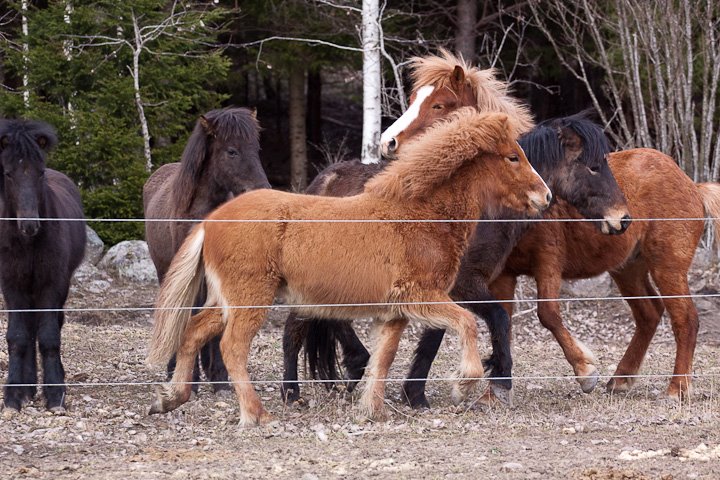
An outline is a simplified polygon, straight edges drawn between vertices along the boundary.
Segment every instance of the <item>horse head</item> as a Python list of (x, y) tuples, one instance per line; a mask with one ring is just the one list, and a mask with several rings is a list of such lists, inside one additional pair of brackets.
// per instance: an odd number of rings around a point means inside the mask
[(383, 132), (381, 139), (381, 153), (388, 158), (394, 158), (401, 146), (409, 139), (422, 133), (437, 120), (446, 117), (460, 108), (471, 106), (482, 112), (505, 112), (516, 125), (517, 132), (523, 133), (531, 129), (534, 123), (528, 109), (516, 99), (509, 96), (507, 83), (497, 79), (493, 69), (482, 70), (469, 64), (461, 57), (455, 56), (441, 48), (440, 55), (413, 58), (410, 65), (412, 70), (413, 87), (409, 106), (405, 113)]
[(210, 181), (214, 193), (222, 196), (226, 199), (251, 190), (270, 187), (259, 157), (259, 136), (260, 128), (254, 111), (244, 108), (227, 108), (211, 111), (200, 117), (187, 144), (181, 161), (182, 169), (179, 180), (181, 188), (177, 188), (175, 193), (177, 204), (188, 210), (195, 196), (195, 189), (204, 176)]
[(535, 166), (548, 183), (555, 195), (571, 204), (584, 218), (601, 220), (595, 223), (603, 234), (621, 234), (630, 226), (631, 219), (624, 195), (610, 169), (607, 160), (611, 147), (601, 127), (588, 118), (586, 111), (572, 116), (549, 120), (538, 125), (536, 129), (521, 140), (521, 144), (528, 149), (528, 154)]
[(47, 152), (55, 146), (57, 139), (53, 128), (44, 122), (20, 120), (8, 120), (0, 123), (0, 169), (3, 176), (2, 193), (6, 215), (18, 217), (17, 226), (22, 235), (29, 238), (35, 236), (41, 227), (38, 218), (44, 213), (42, 209), (44, 204), (46, 187), (45, 171), (46, 167), (45, 160)]

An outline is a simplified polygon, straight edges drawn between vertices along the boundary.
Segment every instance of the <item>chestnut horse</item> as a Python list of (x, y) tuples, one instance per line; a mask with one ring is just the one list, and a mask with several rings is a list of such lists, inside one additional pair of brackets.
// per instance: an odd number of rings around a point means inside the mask
[(35, 397), (38, 370), (37, 363), (38, 348), (42, 360), (44, 395), (47, 409), (56, 413), (65, 412), (65, 373), (61, 358), (61, 331), (64, 321), (63, 307), (67, 298), (73, 273), (83, 259), (86, 240), (84, 221), (41, 221), (37, 219), (83, 219), (83, 213), (80, 193), (74, 183), (64, 174), (46, 167), (46, 154), (57, 142), (53, 128), (44, 122), (23, 120), (2, 120), (0, 126), (0, 216), (12, 219), (0, 221), (0, 283), (6, 307), (12, 310), (40, 309), (45, 311), (14, 311), (9, 313), (6, 337), (8, 345), (8, 377), (4, 392), (4, 404), (8, 413), (18, 411)]
[[(277, 293), (302, 306), (301, 312), (327, 318), (351, 319), (373, 317), (381, 324), (376, 350), (370, 360), (369, 379), (360, 405), (371, 416), (382, 415), (386, 375), (396, 352), (401, 334), (410, 319), (458, 332), (461, 344), (460, 381), (454, 387), (454, 399), (461, 400), (477, 383), (483, 371), (477, 347), (477, 327), (473, 314), (455, 304), (448, 295), (473, 228), (474, 222), (427, 222), (436, 219), (474, 220), (505, 206), (528, 214), (546, 209), (551, 199), (550, 191), (528, 162), (516, 140), (515, 126), (506, 114), (479, 114), (473, 109), (463, 109), (427, 131), (420, 139), (407, 145), (402, 156), (367, 184), (362, 194), (344, 198), (312, 196), (268, 190), (247, 193), (221, 206), (190, 234), (177, 253), (159, 293), (149, 358), (153, 362), (164, 362), (177, 352), (177, 365), (172, 381), (152, 404), (151, 413), (170, 411), (188, 400), (194, 359), (200, 346), (213, 336), (222, 333), (221, 349), (240, 404), (242, 424), (263, 423), (269, 418), (248, 378), (247, 364), (251, 341), (264, 321), (269, 307)], [(189, 310), (205, 273), (208, 289), (206, 308), (191, 318)], [(226, 222), (222, 220), (260, 220), (254, 223)], [(389, 222), (385, 220), (406, 220), (410, 222)]]
[[(199, 118), (185, 148), (180, 162), (163, 165), (155, 171), (145, 183), (143, 191), (144, 214), (146, 219), (201, 219), (225, 201), (246, 191), (270, 187), (259, 157), (259, 128), (254, 111), (244, 108), (226, 108), (208, 112)], [(150, 254), (161, 283), (166, 273), (173, 256), (193, 226), (190, 222), (146, 221), (146, 237)], [(201, 360), (208, 380), (212, 381), (214, 390), (229, 389), (227, 372), (219, 352), (219, 338), (214, 338), (202, 350)], [(194, 381), (199, 381), (199, 367), (195, 367)], [(198, 299), (197, 306), (205, 302), (202, 293)], [(172, 360), (167, 368), (171, 375), (174, 366)]]
[[(635, 221), (624, 235), (604, 236), (588, 223), (578, 222), (538, 223), (526, 234), (507, 260), (507, 267), (490, 288), (498, 299), (513, 299), (517, 275), (530, 275), (536, 279), (539, 299), (558, 299), (562, 280), (589, 278), (608, 271), (624, 296), (657, 296), (651, 278), (663, 296), (684, 297), (628, 300), (636, 325), (636, 331), (607, 388), (616, 392), (629, 390), (635, 380), (629, 376), (637, 374), (663, 312), (668, 309), (676, 342), (674, 374), (666, 391), (668, 398), (679, 399), (690, 392), (690, 376), (698, 329), (697, 311), (689, 293), (687, 275), (704, 228), (704, 220)], [(714, 217), (716, 232), (720, 230), (720, 183), (694, 184), (669, 156), (652, 149), (633, 149), (608, 155), (608, 165), (626, 197), (631, 217), (645, 219), (673, 219)], [(404, 119), (397, 128), (389, 127), (381, 140), (381, 149), (387, 154), (398, 152), (405, 141), (462, 105), (475, 106), (473, 102), (448, 89), (428, 93), (413, 119)], [(596, 387), (598, 375), (595, 357), (589, 349), (571, 335), (563, 324), (558, 301), (538, 302), (538, 316), (543, 326), (549, 329), (559, 343), (583, 390), (588, 393)], [(426, 377), (442, 336), (438, 331), (423, 336), (411, 369), (410, 378)], [(581, 219), (581, 213), (566, 202), (559, 201), (545, 212), (545, 218)], [(496, 337), (495, 325), (490, 322), (491, 337)], [(513, 305), (505, 302), (504, 307), (511, 314)]]
[[(629, 223), (623, 196), (608, 167), (605, 157), (610, 151), (610, 146), (601, 128), (582, 114), (545, 122), (521, 138), (520, 143), (534, 166), (548, 183), (556, 196), (575, 206), (587, 218), (605, 219), (596, 223), (603, 233), (621, 233)], [(300, 398), (297, 371), (298, 355), (303, 343), (310, 372), (314, 378), (337, 379), (335, 343), (342, 344), (344, 373), (350, 390), (353, 386), (352, 381), (361, 378), (368, 358), (368, 353), (349, 324), (341, 322), (329, 322), (318, 319), (298, 320), (294, 313), (287, 319), (283, 341), (285, 374), (281, 392), (287, 403)], [(417, 126), (418, 111), (431, 124), (437, 117), (437, 112), (448, 112), (457, 108), (457, 99), (461, 97), (472, 98), (477, 92), (495, 96), (494, 102), (477, 101), (477, 106), (491, 104), (522, 115), (525, 110), (514, 108), (515, 103), (508, 101), (503, 88), (479, 88), (487, 78), (487, 72), (466, 64), (463, 60), (443, 51), (442, 56), (432, 56), (414, 60), (413, 78), (422, 83), (414, 85), (413, 92), (425, 92), (424, 96), (416, 95), (407, 115), (402, 117), (382, 135), (385, 139), (394, 131), (401, 138), (409, 138), (396, 125), (410, 125), (415, 136), (428, 125)], [(465, 256), (451, 296), (458, 301), (493, 301), (488, 285), (502, 270), (505, 260), (530, 223), (480, 223)], [(510, 351), (510, 319), (499, 303), (476, 303), (467, 307), (490, 324), (493, 355), (486, 361), (492, 389), (499, 398), (509, 401), (511, 390), (512, 361)], [(358, 193), (366, 181), (387, 164), (365, 166), (355, 162), (335, 164), (322, 172), (308, 188), (307, 192), (335, 196), (346, 196)], [(412, 406), (428, 406), (424, 393), (424, 382), (407, 382), (402, 389)], [(428, 358), (423, 352), (436, 352), (442, 338), (442, 331), (427, 336), (418, 348), (418, 359)], [(415, 362), (411, 378), (426, 378), (432, 361), (431, 356), (427, 363)], [(502, 218), (514, 218), (511, 212), (503, 212)], [(582, 380), (594, 384), (595, 377)], [(527, 126), (527, 117), (522, 117)]]

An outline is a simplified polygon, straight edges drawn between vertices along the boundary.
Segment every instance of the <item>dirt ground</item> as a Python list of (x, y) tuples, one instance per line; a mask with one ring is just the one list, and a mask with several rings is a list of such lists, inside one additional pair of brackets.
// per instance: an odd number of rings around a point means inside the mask
[[(18, 415), (0, 419), (0, 478), (12, 478), (280, 478), (439, 478), (482, 477), (516, 479), (571, 478), (575, 479), (720, 478), (720, 335), (719, 298), (698, 300), (701, 329), (695, 364), (694, 396), (684, 404), (672, 404), (659, 398), (668, 378), (641, 378), (629, 395), (608, 395), (601, 384), (592, 394), (583, 394), (573, 379), (515, 379), (514, 407), (500, 406), (489, 409), (469, 403), (454, 408), (450, 400), (450, 384), (440, 381), (429, 382), (427, 391), (434, 408), (415, 412), (401, 402), (398, 383), (388, 385), (389, 421), (373, 423), (358, 416), (353, 396), (329, 391), (318, 385), (304, 385), (303, 403), (286, 408), (279, 399), (279, 384), (271, 382), (257, 386), (266, 406), (277, 419), (267, 427), (241, 428), (235, 397), (211, 394), (209, 386), (202, 386), (198, 397), (171, 414), (146, 416), (153, 392), (153, 386), (73, 386), (68, 389), (68, 414), (59, 417), (43, 411), (41, 398)], [(63, 333), (64, 362), (69, 383), (161, 381), (164, 374), (143, 364), (150, 330), (150, 312), (70, 312)], [(628, 308), (622, 301), (569, 303), (564, 317), (571, 331), (596, 353), (603, 376), (612, 372), (633, 332)], [(514, 374), (521, 377), (573, 374), (556, 343), (540, 325), (533, 310), (514, 317)], [(251, 360), (252, 378), (274, 380), (282, 378), (281, 335), (285, 310), (275, 309), (254, 344)], [(68, 307), (152, 306), (156, 288), (115, 282), (101, 295), (74, 286)], [(641, 373), (662, 375), (672, 371), (675, 343), (668, 323), (664, 318)], [(448, 335), (431, 373), (436, 377), (452, 375), (458, 355), (457, 339)], [(406, 333), (391, 375), (401, 379), (421, 329), (413, 325)], [(692, 291), (719, 293), (718, 273), (693, 270)], [(0, 376), (7, 378), (7, 353), (5, 345), (0, 350)], [(8, 320), (2, 315), (0, 333), (4, 335)], [(360, 323), (362, 335), (367, 335), (368, 323)]]

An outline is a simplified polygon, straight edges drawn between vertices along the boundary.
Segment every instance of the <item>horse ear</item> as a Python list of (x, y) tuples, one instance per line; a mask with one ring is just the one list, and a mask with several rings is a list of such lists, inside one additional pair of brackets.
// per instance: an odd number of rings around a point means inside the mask
[(460, 65), (456, 65), (450, 77), (451, 85), (455, 90), (459, 90), (464, 84), (465, 80), (465, 71)]
[(253, 118), (253, 119), (257, 120), (257, 107), (253, 107), (251, 111), (251, 115)]
[(573, 161), (579, 158), (582, 153), (582, 141), (579, 135), (572, 129), (565, 127), (558, 127), (558, 138), (565, 151), (565, 159), (568, 161)]
[(38, 144), (41, 149), (46, 150), (47, 146), (48, 146), (49, 142), (47, 137), (43, 135), (38, 135), (36, 139), (37, 144)]
[(206, 133), (207, 135), (211, 136), (215, 136), (215, 132), (213, 122), (203, 115), (201, 115), (199, 119), (199, 122)]

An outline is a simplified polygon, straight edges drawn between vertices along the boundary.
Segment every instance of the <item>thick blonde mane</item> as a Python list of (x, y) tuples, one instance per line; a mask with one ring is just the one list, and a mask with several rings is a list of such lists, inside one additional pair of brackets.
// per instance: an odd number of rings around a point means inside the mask
[(370, 180), (365, 187), (365, 192), (395, 200), (409, 200), (422, 198), (443, 182), (447, 180), (468, 161), (476, 158), (483, 153), (497, 153), (500, 145), (516, 141), (518, 134), (515, 125), (506, 114), (494, 112), (480, 113), (472, 107), (458, 109), (444, 120), (437, 122), (423, 134), (406, 145), (397, 159), (390, 163), (385, 170)]
[(534, 127), (534, 120), (527, 106), (509, 94), (508, 84), (496, 78), (496, 71), (492, 69), (482, 69), (470, 65), (460, 56), (456, 56), (444, 49), (440, 49), (440, 55), (431, 55), (424, 57), (415, 57), (411, 59), (410, 64), (413, 83), (413, 92), (424, 86), (432, 85), (439, 89), (449, 86), (451, 75), (456, 66), (460, 66), (464, 70), (465, 76), (476, 96), (477, 102), (477, 109), (482, 112), (498, 112), (507, 113), (516, 124), (516, 128), (521, 135)]

